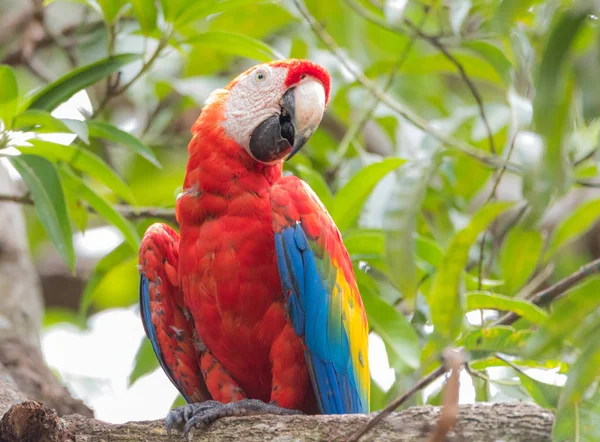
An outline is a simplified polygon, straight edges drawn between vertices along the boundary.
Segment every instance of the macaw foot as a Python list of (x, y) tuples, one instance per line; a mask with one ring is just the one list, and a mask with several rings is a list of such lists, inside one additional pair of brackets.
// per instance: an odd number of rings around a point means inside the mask
[(211, 400), (203, 402), (190, 404), (171, 410), (166, 420), (167, 431), (169, 436), (172, 428), (183, 430), (186, 441), (189, 441), (189, 436), (191, 428), (204, 430), (211, 424), (221, 418), (233, 416), (244, 416), (268, 414), (281, 415), (290, 415), (301, 414), (300, 410), (294, 410), (283, 408), (255, 399), (242, 399), (241, 401), (224, 404), (218, 401)]

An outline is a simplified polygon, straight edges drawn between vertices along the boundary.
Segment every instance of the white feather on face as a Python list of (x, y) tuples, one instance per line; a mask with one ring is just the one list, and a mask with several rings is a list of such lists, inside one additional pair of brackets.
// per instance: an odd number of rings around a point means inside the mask
[(285, 91), (285, 80), (288, 68), (263, 65), (253, 70), (237, 82), (230, 91), (225, 107), (224, 124), (225, 133), (249, 152), (249, 146), (251, 134), (261, 122), (270, 117), (281, 112), (280, 102)]

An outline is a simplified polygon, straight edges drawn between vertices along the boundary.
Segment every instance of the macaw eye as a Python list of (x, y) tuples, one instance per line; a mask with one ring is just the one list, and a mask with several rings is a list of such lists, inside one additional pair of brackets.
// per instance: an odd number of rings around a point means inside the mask
[(261, 82), (265, 81), (267, 78), (267, 72), (262, 70), (260, 70), (256, 72), (254, 76), (255, 81), (260, 83)]

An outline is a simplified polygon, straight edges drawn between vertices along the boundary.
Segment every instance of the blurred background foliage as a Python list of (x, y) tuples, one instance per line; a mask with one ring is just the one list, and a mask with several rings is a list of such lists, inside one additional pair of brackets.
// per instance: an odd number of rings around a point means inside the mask
[[(85, 327), (90, 313), (137, 303), (137, 250), (141, 234), (150, 223), (165, 220), (175, 225), (172, 209), (183, 179), (190, 128), (208, 94), (254, 63), (284, 57), (309, 58), (327, 67), (333, 78), (332, 99), (319, 131), (286, 168), (307, 181), (319, 195), (338, 224), (353, 261), (372, 330), (382, 339), (396, 379), (392, 386), (373, 383), (371, 410), (378, 410), (440, 365), (440, 352), (448, 345), (463, 348), (468, 358), (462, 381), (471, 381), (476, 401), (530, 400), (557, 411), (554, 440), (600, 441), (600, 292), (599, 263), (593, 261), (580, 276), (570, 277), (579, 267), (599, 257), (600, 180), (598, 176), (600, 120), (598, 2), (558, 0), (281, 0), (72, 0), (4, 0), (0, 5), (0, 106), (2, 159), (23, 177), (22, 195), (0, 195), (2, 201), (18, 201), (26, 206), (30, 243), (42, 280), (47, 305), (46, 326), (66, 321)], [(107, 225), (119, 233), (122, 243), (112, 250), (86, 254), (77, 248), (77, 234)], [(130, 382), (159, 367), (146, 340), (138, 351)], [(405, 404), (439, 403), (442, 381)], [(66, 101), (80, 116), (65, 118), (59, 106)]]

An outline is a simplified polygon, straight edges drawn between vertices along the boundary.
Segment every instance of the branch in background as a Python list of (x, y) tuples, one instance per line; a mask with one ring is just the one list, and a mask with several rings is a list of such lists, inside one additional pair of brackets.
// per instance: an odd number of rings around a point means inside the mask
[[(535, 305), (541, 306), (545, 306), (551, 303), (568, 290), (583, 280), (590, 276), (600, 273), (600, 258), (599, 258), (583, 266), (575, 272), (529, 298)], [(518, 320), (520, 316), (512, 312), (507, 314), (492, 325), (508, 325), (512, 324)]]
[(355, 0), (344, 0), (356, 13), (380, 27), (392, 32), (401, 34), (412, 33), (413, 37), (417, 36), (431, 45), (440, 51), (448, 61), (454, 65), (458, 71), (459, 75), (468, 87), (478, 106), (479, 112), (487, 132), (490, 151), (492, 154), (496, 154), (496, 150), (492, 130), (486, 115), (482, 98), (473, 81), (470, 79), (461, 63), (457, 60), (439, 40), (438, 38), (424, 33), (420, 26), (418, 26), (408, 19), (404, 17), (403, 21), (409, 32), (405, 28), (393, 25), (384, 20), (376, 14), (365, 8)]
[[(446, 136), (430, 126), (429, 122), (416, 114), (411, 110), (407, 108), (382, 90), (360, 71), (356, 69), (336, 43), (332, 37), (325, 29), (304, 7), (299, 0), (293, 0), (297, 8), (316, 34), (323, 42), (330, 51), (351, 74), (367, 89), (384, 104), (425, 132), (432, 136), (448, 148), (474, 159), (493, 168), (499, 168), (504, 167), (504, 161), (495, 155), (484, 152), (462, 141), (451, 136)], [(521, 168), (513, 163), (507, 163), (505, 168), (518, 174), (522, 173)]]
[[(53, 36), (46, 35), (32, 42), (33, 46), (33, 51), (47, 47), (55, 43), (55, 39), (60, 38), (68, 47), (72, 44), (65, 40), (79, 33), (84, 34), (91, 33), (104, 28), (104, 21), (99, 21), (90, 24), (82, 28), (80, 25), (74, 25), (66, 27), (58, 34)], [(26, 48), (19, 44), (19, 47), (13, 51), (7, 54), (0, 60), (0, 64), (6, 64), (13, 65), (22, 64), (26, 58)]]
[[(127, 205), (118, 204), (113, 206), (120, 214), (129, 219), (158, 218), (172, 223), (176, 223), (175, 210), (155, 207), (135, 207)], [(25, 205), (34, 205), (34, 201), (29, 194), (21, 195), (23, 196), (0, 194), (0, 202), (12, 202)], [(91, 213), (96, 213), (91, 207), (87, 207), (87, 210)]]
[(33, 12), (31, 8), (25, 8), (18, 10), (15, 8), (11, 8), (10, 10), (5, 12), (0, 28), (0, 46), (4, 46), (16, 34), (30, 22), (33, 15)]

